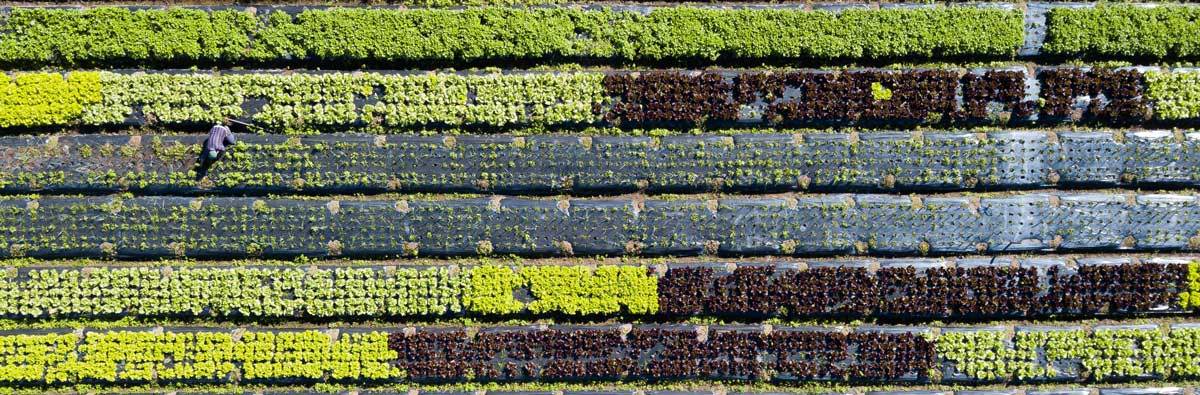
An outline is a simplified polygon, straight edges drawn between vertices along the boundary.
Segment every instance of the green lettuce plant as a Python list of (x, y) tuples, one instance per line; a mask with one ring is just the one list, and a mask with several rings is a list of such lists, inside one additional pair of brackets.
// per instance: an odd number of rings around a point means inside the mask
[(330, 8), (306, 10), (293, 15), (278, 11), (257, 15), (248, 10), (208, 10), (176, 8), (132, 10), (120, 7), (98, 7), (82, 9), (15, 8), (0, 29), (0, 63), (21, 67), (60, 66), (157, 66), (274, 64), (383, 64), (433, 62), (451, 63), (509, 60), (549, 62), (573, 58), (640, 61), (741, 59), (806, 60), (964, 57), (1012, 57), (1023, 42), (1023, 17), (1020, 11), (978, 7), (944, 7), (913, 9), (849, 9), (838, 12), (791, 9), (711, 9), (681, 6), (655, 8), (647, 14), (613, 9), (484, 7), (455, 10), (433, 9)]
[(520, 273), (535, 299), (526, 307), (536, 315), (550, 312), (573, 315), (616, 314), (624, 310), (631, 314), (655, 314), (658, 310), (657, 278), (648, 272), (646, 268), (638, 266), (603, 266), (596, 268), (580, 266), (525, 266)]
[(1142, 58), (1165, 59), (1193, 58), (1200, 54), (1200, 26), (1196, 22), (1200, 17), (1200, 10), (1195, 7), (1174, 5), (1163, 5), (1155, 7), (1144, 7), (1122, 4), (1102, 4), (1089, 8), (1056, 7), (1050, 10), (1046, 17), (1046, 40), (1042, 50), (1049, 54), (1071, 56), (1084, 56), (1104, 58)]
[(492, 315), (513, 314), (524, 310), (524, 304), (516, 299), (514, 293), (522, 284), (522, 279), (511, 268), (493, 265), (485, 265), (473, 269), (470, 273), (470, 282), (466, 292), (464, 306), (472, 313)]
[(1145, 73), (1146, 85), (1145, 97), (1153, 103), (1154, 115), (1157, 119), (1167, 120), (1190, 119), (1200, 118), (1200, 72), (1188, 71), (1169, 72), (1152, 71)]
[(1195, 309), (1200, 308), (1200, 262), (1194, 261), (1188, 264), (1188, 271), (1186, 283), (1186, 288), (1180, 294), (1180, 304), (1183, 309)]
[(13, 75), (0, 75), (0, 127), (33, 127), (70, 124), (78, 121), (84, 109), (101, 101), (101, 86), (99, 73), (95, 72), (76, 71), (68, 74), (50, 73), (17, 73)]

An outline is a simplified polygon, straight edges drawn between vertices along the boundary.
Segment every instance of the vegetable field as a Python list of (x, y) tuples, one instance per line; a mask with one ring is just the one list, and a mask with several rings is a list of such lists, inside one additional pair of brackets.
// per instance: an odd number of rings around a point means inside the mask
[(679, 0), (659, 1), (469, 0), (53, 1), (0, 2), (0, 327), (0, 394), (685, 395), (1197, 395), (1200, 387), (1200, 6), (1186, 2)]

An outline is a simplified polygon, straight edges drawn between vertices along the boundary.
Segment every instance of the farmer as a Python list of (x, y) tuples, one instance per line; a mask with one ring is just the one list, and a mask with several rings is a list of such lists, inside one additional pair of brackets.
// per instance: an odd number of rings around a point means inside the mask
[(236, 144), (236, 137), (227, 126), (218, 123), (211, 128), (207, 137), (203, 142), (200, 156), (198, 160), (197, 179), (205, 177), (209, 168), (216, 162), (223, 157), (228, 145), (231, 146)]
[(210, 130), (208, 136), (204, 142), (202, 152), (203, 159), (210, 163), (215, 162), (223, 156), (226, 150), (226, 145), (232, 145), (236, 144), (236, 137), (227, 126), (220, 124), (216, 124)]

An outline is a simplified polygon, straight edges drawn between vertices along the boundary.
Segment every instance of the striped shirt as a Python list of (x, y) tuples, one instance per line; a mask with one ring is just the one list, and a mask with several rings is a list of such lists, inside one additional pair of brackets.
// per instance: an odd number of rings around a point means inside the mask
[(204, 143), (204, 150), (211, 151), (222, 152), (226, 150), (226, 144), (232, 145), (232, 144), (236, 143), (236, 139), (228, 127), (219, 124), (212, 127), (207, 138)]

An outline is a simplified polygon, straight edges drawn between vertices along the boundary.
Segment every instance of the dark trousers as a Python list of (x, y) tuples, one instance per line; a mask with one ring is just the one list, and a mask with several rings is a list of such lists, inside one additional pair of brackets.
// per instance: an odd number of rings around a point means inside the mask
[(210, 158), (209, 155), (210, 150), (206, 149), (202, 147), (200, 155), (196, 162), (196, 181), (200, 180), (207, 176), (209, 170), (213, 164), (222, 159), (225, 153), (224, 151), (218, 151), (215, 159)]

